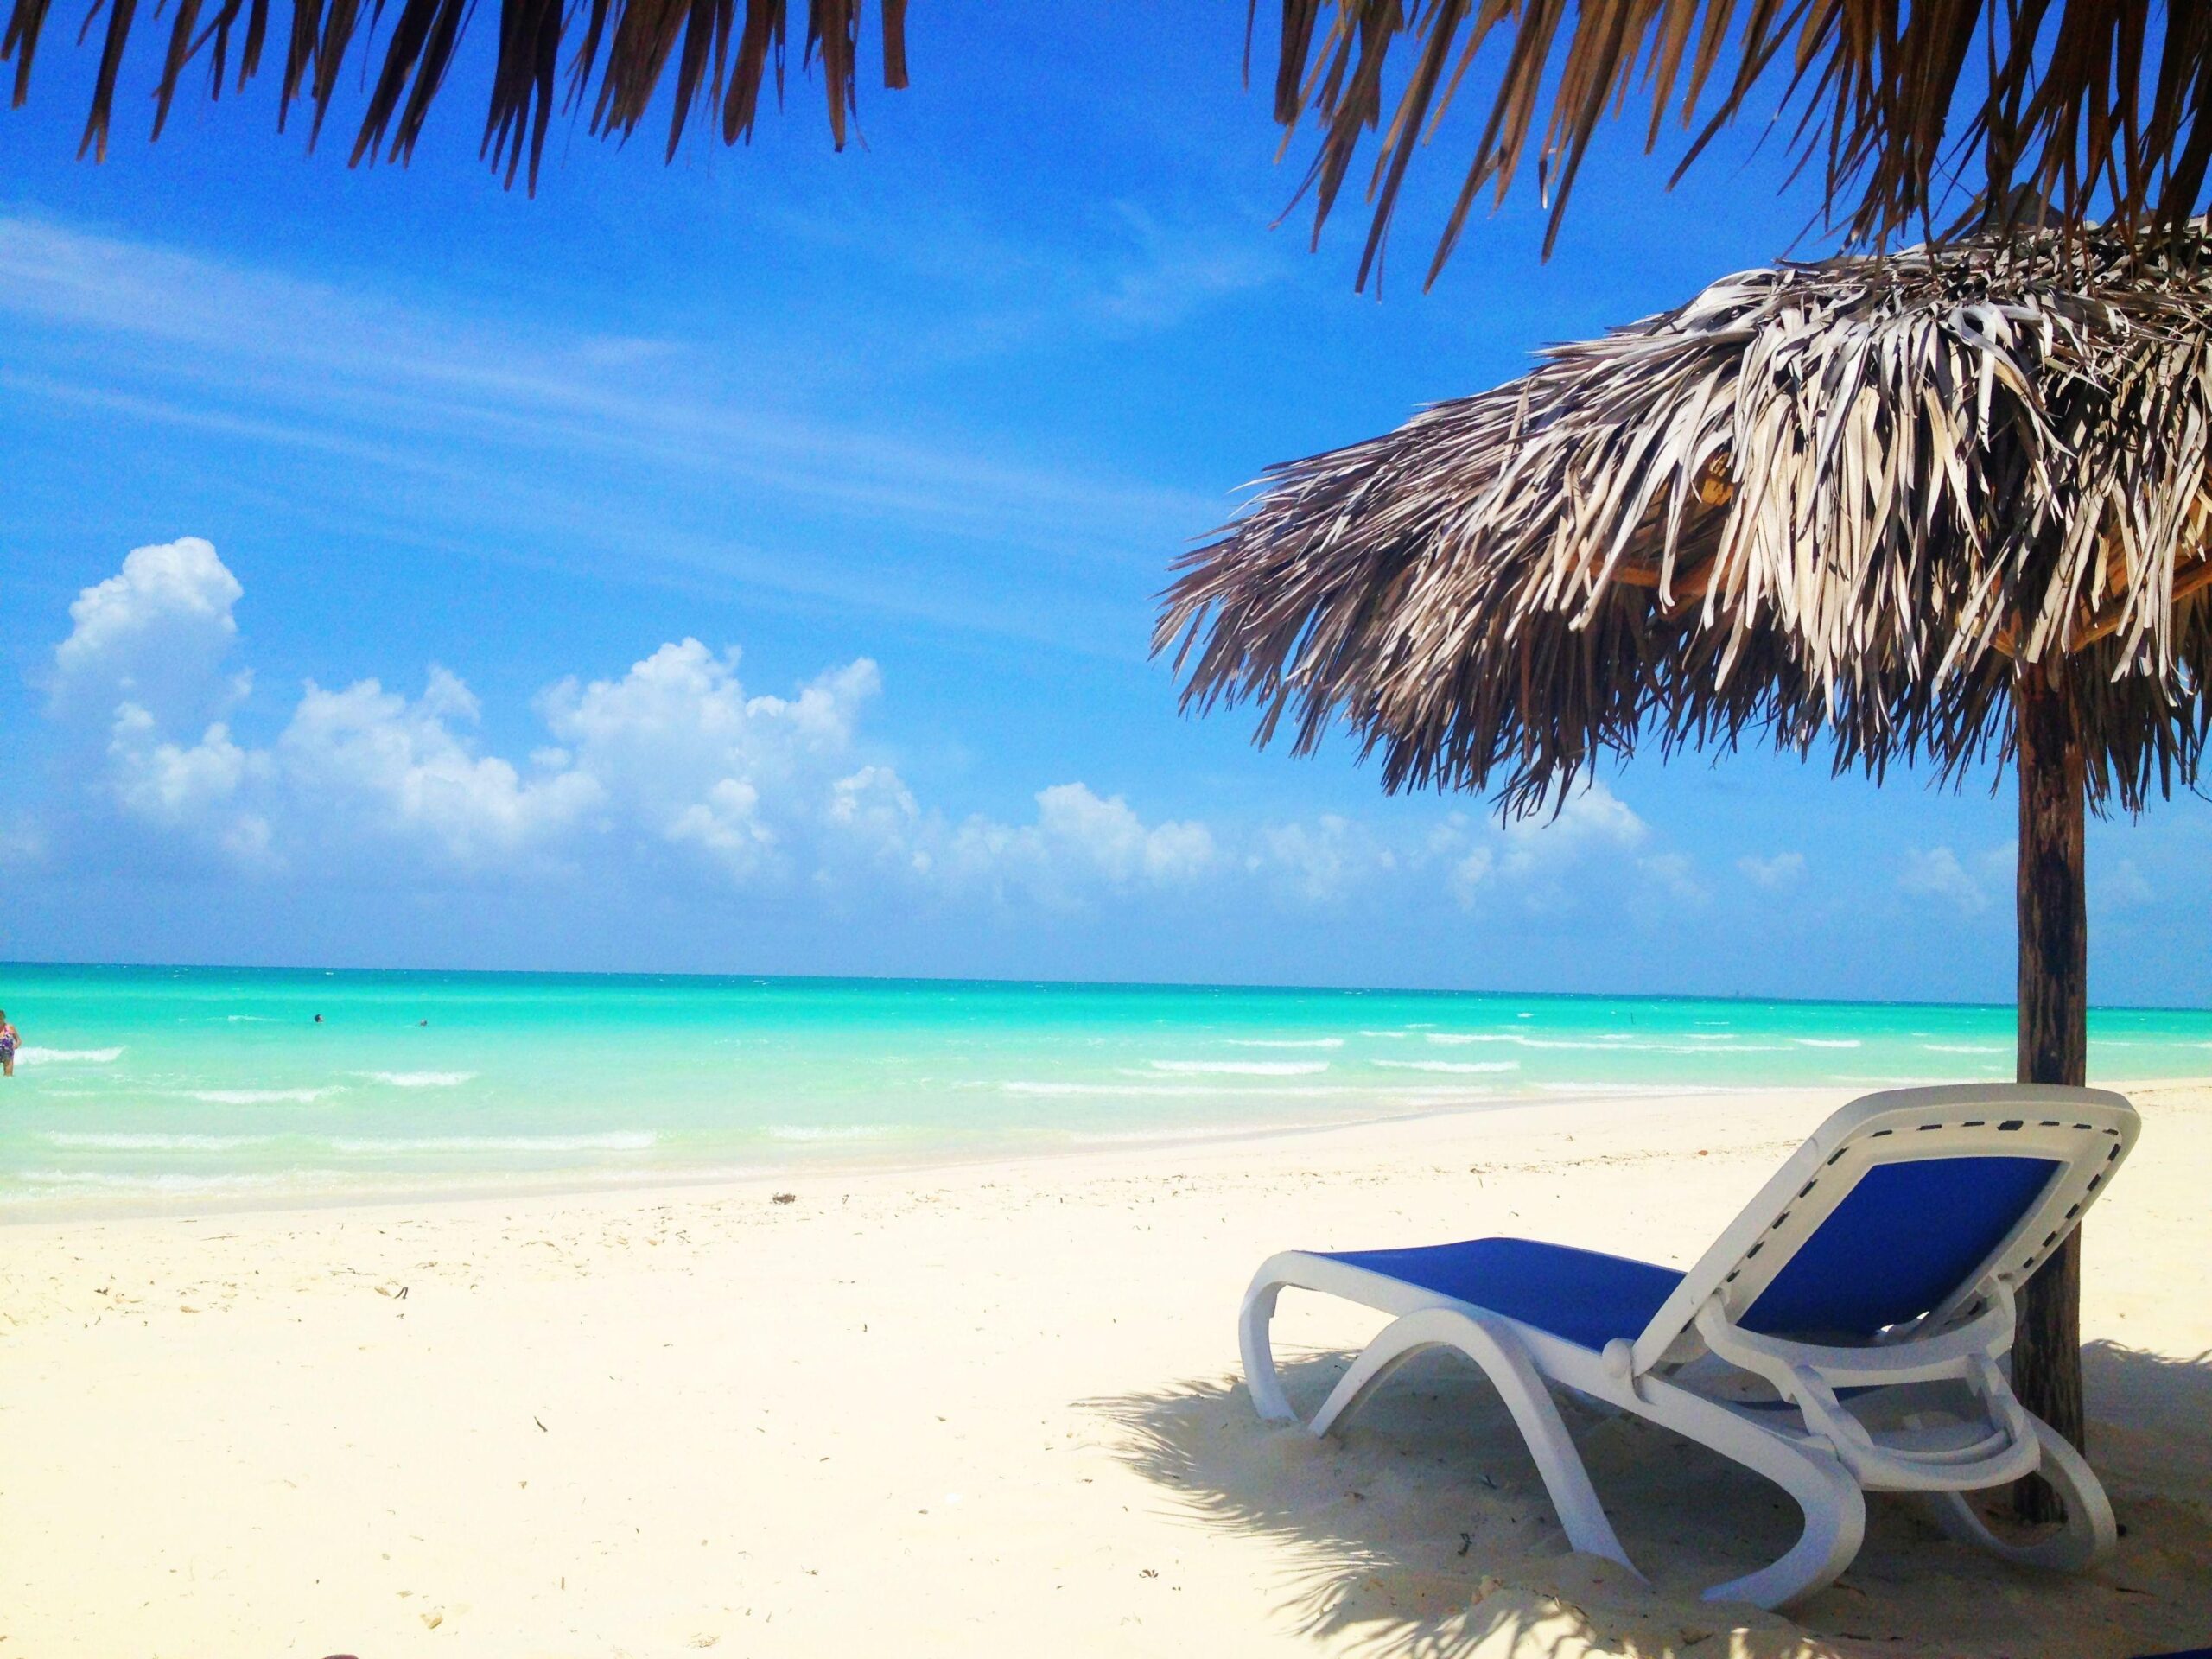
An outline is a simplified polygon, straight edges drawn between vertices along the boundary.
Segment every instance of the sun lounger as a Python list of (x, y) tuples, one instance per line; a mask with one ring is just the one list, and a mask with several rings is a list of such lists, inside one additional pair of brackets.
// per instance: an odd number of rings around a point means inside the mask
[[(1527, 1442), (1573, 1548), (1630, 1566), (1549, 1393), (1554, 1384), (1684, 1435), (1777, 1483), (1804, 1511), (1801, 1541), (1773, 1563), (1705, 1592), (1778, 1608), (1828, 1585), (1850, 1564), (1862, 1542), (1866, 1491), (1923, 1493), (1945, 1531), (2015, 1561), (2078, 1571), (2112, 1549), (2115, 1527), (2107, 1497), (2082, 1456), (2017, 1401), (2004, 1371), (2014, 1331), (2014, 1294), (2102, 1192), (2134, 1139), (2139, 1120), (2125, 1097), (2102, 1090), (1980, 1084), (1889, 1091), (1864, 1097), (1832, 1116), (1688, 1273), (1561, 1246), (1503, 1237), (1397, 1250), (1278, 1254), (1254, 1278), (1240, 1316), (1240, 1340), (1253, 1401), (1264, 1418), (1294, 1420), (1270, 1351), (1269, 1325), (1281, 1291), (1294, 1287), (1340, 1296), (1395, 1316), (1344, 1376), (1308, 1427), (1326, 1434), (1414, 1353), (1454, 1348), (1477, 1363), (1499, 1390)], [(2037, 1471), (2062, 1496), (2067, 1519), (2056, 1534), (2016, 1544), (1992, 1534), (1965, 1497)]]

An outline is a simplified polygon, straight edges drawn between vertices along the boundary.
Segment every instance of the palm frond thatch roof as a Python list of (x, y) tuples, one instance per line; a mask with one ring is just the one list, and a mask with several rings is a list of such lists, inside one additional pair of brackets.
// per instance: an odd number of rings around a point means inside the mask
[[(1648, 148), (1671, 119), (1696, 135), (1690, 156), (1734, 121), (1791, 118), (1798, 164), (1819, 177), (1829, 220), (1860, 245), (1939, 231), (1946, 213), (2008, 220), (2016, 200), (2075, 228), (2093, 217), (2171, 232), (2202, 205), (2212, 151), (2212, 6), (2177, 0), (1281, 0), (1273, 114), (1293, 132), (1311, 118), (1319, 134), (1307, 179), (1319, 232), (1369, 137), (1376, 141), (1362, 284), (1376, 267), (1410, 165), (1464, 86), (1491, 85), (1486, 111), (1446, 145), (1471, 156), (1428, 273), (1434, 279), (1485, 188), (1503, 197), (1533, 156), (1558, 226), (1597, 130), (1635, 101), (1649, 104)], [(313, 143), (343, 86), (366, 89), (350, 159), (407, 161), (452, 76), (478, 7), (468, 0), (86, 0), (78, 39), (99, 49), (81, 149), (104, 157), (133, 40), (154, 35), (151, 129), (159, 137), (181, 91), (200, 76), (210, 98), (244, 89), (269, 59), (282, 62), (278, 124), (303, 105)], [(665, 98), (668, 156), (702, 124), (733, 143), (751, 137), (765, 85), (782, 98), (791, 0), (498, 0), (481, 149), (494, 168), (534, 183), (554, 113), (582, 116), (594, 132), (626, 140)], [(818, 65), (833, 137), (842, 149), (855, 103), (866, 0), (806, 0), (803, 60)], [(12, 103), (23, 105), (55, 0), (7, 0), (0, 65), (12, 64)], [(879, 0), (883, 84), (906, 86), (906, 0)]]
[(2206, 736), (2212, 632), (2212, 241), (2200, 220), (2149, 259), (2113, 234), (1996, 240), (1751, 271), (1719, 280), (1685, 305), (1589, 341), (1549, 348), (1535, 371), (1492, 391), (1433, 406), (1389, 435), (1274, 469), (1244, 516), (1179, 563), (1154, 639), (1186, 675), (1185, 705), (1256, 704), (1263, 742), (1287, 719), (1302, 751), (1341, 718), (1381, 760), (1388, 786), (1499, 787), (1524, 808), (1648, 738), (1669, 747), (1764, 738), (1802, 750), (1831, 736), (1840, 766), (1924, 759), (1951, 773), (2008, 743), (2014, 675), (2062, 662), (2088, 754), (2089, 794), (2129, 806), (2196, 777)]

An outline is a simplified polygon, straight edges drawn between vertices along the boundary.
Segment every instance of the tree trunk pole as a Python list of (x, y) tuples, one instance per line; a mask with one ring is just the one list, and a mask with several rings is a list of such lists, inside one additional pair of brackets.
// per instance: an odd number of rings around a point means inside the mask
[[(2018, 1081), (2081, 1086), (2086, 1083), (2088, 984), (2085, 867), (2085, 773), (2082, 746), (2063, 679), (2064, 662), (2025, 664), (2015, 683), (2016, 748), (2019, 796), (2018, 871)], [(2012, 1387), (2023, 1403), (2077, 1447), (2087, 1449), (2079, 1329), (2080, 1236), (2078, 1229), (2031, 1278), (2020, 1300), (2012, 1359)], [(2056, 1497), (2042, 1481), (2030, 1478), (2016, 1489), (2015, 1509), (2022, 1520), (2057, 1519)]]

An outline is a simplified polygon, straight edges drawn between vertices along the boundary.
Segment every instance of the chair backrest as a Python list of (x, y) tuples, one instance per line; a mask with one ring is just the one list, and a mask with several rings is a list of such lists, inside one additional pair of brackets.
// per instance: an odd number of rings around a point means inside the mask
[(1636, 1342), (1633, 1360), (1638, 1370), (1656, 1363), (1716, 1293), (1731, 1323), (1763, 1334), (1851, 1344), (1926, 1314), (1938, 1322), (1974, 1299), (1993, 1278), (2018, 1287), (2075, 1225), (2133, 1144), (2139, 1121), (2126, 1097), (2107, 1091), (1995, 1083), (1903, 1090), (1867, 1096), (1835, 1112), (1784, 1166), (1687, 1275)]

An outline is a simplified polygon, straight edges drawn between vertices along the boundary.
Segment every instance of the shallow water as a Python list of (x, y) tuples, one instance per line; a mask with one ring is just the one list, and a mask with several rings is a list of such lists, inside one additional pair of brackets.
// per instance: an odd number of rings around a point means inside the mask
[[(2002, 1078), (2012, 1072), (2009, 1007), (985, 982), (15, 966), (0, 969), (0, 1001), (26, 1037), (15, 1077), (0, 1088), (0, 1202), (16, 1217), (86, 1208), (631, 1180), (1213, 1134), (1253, 1127), (1352, 1121), (1547, 1096)], [(2212, 1075), (2212, 1012), (2110, 1010), (2092, 1014), (2092, 1079)]]

